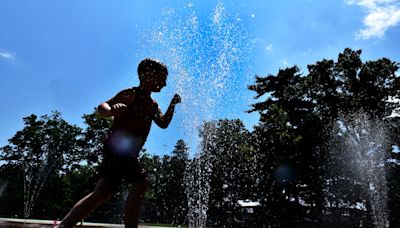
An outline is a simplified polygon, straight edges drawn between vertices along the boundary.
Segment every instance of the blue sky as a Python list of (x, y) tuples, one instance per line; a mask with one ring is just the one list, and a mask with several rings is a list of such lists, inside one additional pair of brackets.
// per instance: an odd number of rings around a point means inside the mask
[(91, 113), (99, 103), (111, 97), (120, 90), (138, 84), (136, 68), (141, 59), (148, 57), (158, 58), (170, 67), (169, 86), (153, 96), (164, 111), (175, 92), (181, 93), (184, 99), (168, 129), (162, 130), (154, 126), (145, 147), (152, 153), (162, 154), (171, 152), (176, 141), (181, 138), (188, 140), (191, 147), (195, 147), (196, 138), (194, 130), (201, 120), (219, 118), (241, 118), (249, 129), (258, 122), (258, 115), (245, 113), (253, 102), (253, 94), (245, 87), (252, 83), (255, 75), (275, 74), (280, 68), (296, 64), (306, 73), (306, 65), (325, 58), (334, 60), (345, 47), (363, 50), (362, 57), (364, 61), (387, 57), (395, 61), (400, 62), (400, 50), (398, 42), (400, 38), (400, 0), (283, 0), (211, 1), (206, 0), (188, 1), (156, 0), (143, 1), (63, 0), (58, 1), (44, 0), (29, 1), (15, 0), (1, 0), (0, 6), (0, 95), (2, 102), (0, 125), (0, 146), (5, 145), (8, 139), (23, 127), (22, 118), (30, 114), (43, 115), (57, 109), (68, 122), (82, 126), (82, 115)]

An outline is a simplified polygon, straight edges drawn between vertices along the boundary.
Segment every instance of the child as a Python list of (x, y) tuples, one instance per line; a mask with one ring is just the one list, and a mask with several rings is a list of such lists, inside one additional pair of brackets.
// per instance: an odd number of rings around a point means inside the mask
[(116, 96), (105, 102), (100, 104), (97, 111), (103, 116), (107, 117), (112, 116), (114, 117), (110, 132), (104, 144), (104, 159), (99, 172), (100, 178), (95, 187), (94, 191), (80, 200), (64, 218), (59, 225), (58, 228), (72, 227), (110, 197), (113, 192), (123, 179), (128, 179), (133, 185), (125, 203), (124, 211), (125, 213), (124, 219), (125, 227), (138, 227), (139, 215), (145, 192), (150, 187), (150, 182), (138, 159), (138, 154), (144, 144), (150, 130), (151, 125), (153, 120), (160, 128), (167, 128), (173, 117), (175, 105), (181, 102), (180, 96), (176, 93), (171, 102), (164, 116), (156, 103), (157, 102), (151, 99), (151, 92), (159, 92), (165, 86), (168, 73), (166, 66), (156, 60), (150, 59), (145, 59), (138, 65), (138, 74), (140, 82), (139, 87), (130, 88), (119, 92)]

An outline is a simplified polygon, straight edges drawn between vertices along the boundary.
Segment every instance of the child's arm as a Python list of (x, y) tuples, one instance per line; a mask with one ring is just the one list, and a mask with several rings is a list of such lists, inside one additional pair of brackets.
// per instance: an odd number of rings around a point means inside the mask
[(132, 103), (134, 99), (134, 93), (129, 89), (120, 92), (114, 97), (107, 101), (100, 104), (97, 109), (100, 115), (107, 117), (113, 116), (117, 116), (118, 115), (126, 110), (128, 104)]
[(110, 104), (106, 102), (102, 102), (98, 107), (98, 110), (99, 114), (105, 117), (115, 116), (121, 114), (126, 108), (128, 106), (122, 103), (118, 103), (111, 106), (110, 105)]
[(154, 120), (157, 125), (161, 128), (167, 128), (171, 121), (174, 113), (175, 107), (175, 105), (181, 102), (181, 97), (177, 94), (176, 93), (171, 101), (169, 106), (164, 116), (159, 108), (158, 111), (155, 116)]

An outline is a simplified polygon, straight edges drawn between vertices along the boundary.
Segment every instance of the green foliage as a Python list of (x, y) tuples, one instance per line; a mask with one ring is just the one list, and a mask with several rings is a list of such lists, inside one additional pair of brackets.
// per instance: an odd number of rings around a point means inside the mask
[[(372, 122), (381, 122), (386, 125), (390, 133), (399, 127), (397, 118), (388, 118), (400, 105), (390, 100), (400, 98), (399, 87), (400, 80), (396, 73), (399, 68), (398, 64), (385, 58), (374, 61), (362, 62), (360, 57), (361, 51), (354, 51), (346, 48), (343, 53), (339, 54), (337, 61), (329, 60), (324, 60), (308, 65), (308, 74), (302, 76), (297, 66), (279, 70), (278, 74), (261, 77), (257, 76), (255, 84), (248, 87), (257, 93), (255, 99), (264, 99), (252, 105), (250, 112), (257, 111), (260, 115), (260, 121), (253, 133), (255, 147), (260, 181), (257, 188), (257, 194), (260, 198), (263, 205), (264, 212), (269, 219), (271, 225), (284, 226), (290, 226), (287, 221), (307, 217), (311, 219), (319, 219), (330, 210), (335, 210), (325, 207), (335, 202), (343, 202), (349, 205), (353, 205), (357, 202), (366, 202), (365, 196), (360, 196), (360, 190), (351, 175), (344, 174), (340, 169), (345, 161), (341, 160), (340, 144), (347, 135), (337, 135), (343, 127), (347, 129), (350, 134), (360, 134), (364, 131), (361, 127), (355, 128), (349, 125), (348, 116), (363, 115)], [(333, 195), (336, 199), (328, 197), (335, 189), (339, 191), (349, 189), (349, 185), (353, 189), (352, 196), (338, 193)], [(300, 197), (307, 204), (311, 206), (307, 213), (300, 213), (299, 202)], [(278, 171), (283, 167), (288, 168), (291, 174), (286, 179), (279, 178)], [(388, 133), (388, 143), (398, 144), (398, 136)], [(390, 147), (386, 147), (387, 157), (391, 154)], [(344, 126), (338, 126), (339, 122)]]
[(23, 188), (24, 190), (23, 175), (23, 170), (21, 166), (11, 165), (8, 164), (0, 166), (0, 213), (1, 217), (11, 217), (11, 218), (15, 217), (19, 218), (23, 216), (24, 204), (24, 195)]
[(1, 167), (0, 178), (1, 182), (4, 186), (4, 193), (0, 196), (2, 216), (9, 216), (45, 218), (52, 219), (56, 218), (61, 219), (77, 201), (92, 190), (95, 184), (96, 166), (101, 156), (101, 142), (111, 120), (99, 117), (96, 113), (83, 116), (88, 127), (84, 130), (63, 120), (60, 112), (53, 112), (52, 114), (39, 117), (33, 114), (24, 118), (24, 127), (9, 140), (9, 144), (1, 148), (0, 158), (4, 163)]
[[(200, 159), (206, 159), (207, 165), (199, 168), (202, 170), (192, 170), (195, 172), (210, 172), (207, 177), (209, 181), (209, 203), (208, 218), (214, 225), (234, 227), (239, 226), (237, 217), (241, 217), (241, 213), (242, 209), (238, 203), (239, 200), (246, 200), (252, 198), (251, 189), (254, 182), (252, 159), (253, 155), (249, 145), (250, 134), (245, 128), (243, 123), (239, 120), (230, 120), (225, 119), (221, 120), (206, 122), (200, 130), (200, 135), (202, 139), (201, 145), (203, 155)], [(204, 170), (208, 167), (211, 170)]]
[(25, 127), (20, 131), (18, 131), (9, 141), (11, 144), (2, 148), (1, 159), (6, 161), (6, 165), (21, 167), (23, 172), (24, 217), (29, 217), (38, 199), (43, 187), (47, 181), (60, 172), (62, 172), (69, 166), (79, 162), (78, 155), (80, 150), (79, 145), (79, 137), (82, 131), (79, 127), (69, 124), (61, 118), (61, 114), (57, 112), (53, 112), (50, 116), (46, 115), (39, 117), (32, 115), (24, 118)]
[(141, 156), (141, 160), (146, 168), (149, 176), (152, 181), (152, 186), (151, 191), (146, 194), (146, 199), (142, 218), (144, 221), (175, 224), (186, 224), (187, 220), (186, 217), (188, 208), (184, 178), (186, 168), (188, 160), (188, 149), (185, 142), (182, 140), (178, 140), (172, 153), (172, 155), (165, 155), (161, 158), (157, 156), (151, 156), (145, 153)]
[(89, 163), (94, 165), (98, 165), (98, 164), (102, 159), (102, 146), (108, 131), (111, 125), (112, 119), (103, 117), (98, 113), (95, 110), (92, 114), (84, 115), (83, 116), (84, 121), (87, 126), (83, 134), (84, 136), (83, 140), (84, 140), (83, 148), (85, 152), (84, 151), (83, 155), (81, 159), (85, 160)]

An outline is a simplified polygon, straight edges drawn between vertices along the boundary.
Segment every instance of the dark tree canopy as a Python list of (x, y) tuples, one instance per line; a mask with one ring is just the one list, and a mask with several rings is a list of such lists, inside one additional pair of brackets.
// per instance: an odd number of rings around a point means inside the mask
[[(256, 99), (265, 98), (252, 105), (250, 112), (259, 112), (260, 120), (254, 131), (255, 148), (260, 159), (259, 174), (263, 181), (259, 184), (258, 191), (264, 205), (266, 215), (271, 216), (271, 221), (275, 220), (279, 226), (290, 226), (283, 218), (291, 218), (295, 220), (299, 217), (319, 218), (326, 213), (328, 204), (333, 202), (326, 202), (329, 189), (334, 185), (340, 185), (335, 181), (341, 178), (337, 171), (341, 154), (335, 154), (338, 149), (337, 145), (344, 140), (345, 135), (338, 136), (335, 132), (339, 132), (343, 127), (353, 134), (361, 134), (365, 129), (352, 125), (348, 119), (359, 118), (360, 115), (373, 122), (381, 122), (383, 127), (387, 127), (388, 137), (385, 158), (396, 157), (391, 151), (390, 144), (399, 145), (398, 136), (389, 133), (398, 130), (398, 117), (391, 117), (399, 107), (399, 103), (391, 101), (400, 97), (400, 79), (396, 74), (399, 68), (399, 64), (384, 58), (363, 63), (360, 58), (361, 50), (354, 51), (346, 48), (338, 57), (337, 61), (331, 60), (324, 60), (308, 65), (308, 74), (302, 75), (299, 68), (295, 66), (279, 70), (278, 75), (269, 75), (265, 77), (256, 76), (255, 83), (248, 88), (256, 93)], [(299, 198), (312, 207), (308, 214), (297, 214), (300, 210), (295, 207), (291, 208), (290, 204), (299, 206)], [(285, 179), (280, 178), (278, 174), (282, 167), (286, 167), (290, 175)], [(352, 176), (343, 176), (347, 183), (342, 188), (349, 188)], [(349, 205), (359, 200), (341, 198)], [(356, 194), (353, 197), (364, 197)]]

